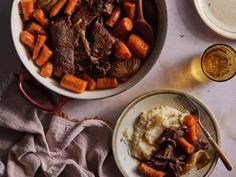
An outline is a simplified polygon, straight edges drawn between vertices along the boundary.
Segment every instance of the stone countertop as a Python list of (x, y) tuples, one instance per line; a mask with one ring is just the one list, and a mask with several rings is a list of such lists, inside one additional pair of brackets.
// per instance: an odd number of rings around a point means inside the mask
[[(164, 88), (171, 88), (185, 91), (197, 97), (207, 104), (214, 114), (219, 124), (222, 144), (222, 149), (236, 167), (236, 140), (235, 115), (234, 111), (236, 103), (236, 76), (228, 81), (220, 83), (209, 81), (205, 81), (202, 77), (200, 71), (196, 69), (201, 53), (209, 46), (216, 43), (224, 43), (230, 45), (236, 49), (236, 42), (231, 40), (225, 39), (220, 37), (213, 32), (202, 22), (195, 9), (192, 1), (186, 0), (166, 0), (168, 13), (168, 28), (166, 40), (161, 54), (158, 61), (153, 68), (144, 79), (135, 86), (127, 91), (117, 96), (105, 99), (88, 101), (84, 100), (75, 100), (68, 103), (63, 108), (71, 118), (77, 118), (87, 116), (101, 115), (114, 123), (122, 109), (132, 100), (143, 93)], [(1, 24), (0, 33), (0, 51), (1, 55), (0, 76), (0, 80), (6, 79), (11, 71), (19, 72), (20, 68), (20, 63), (15, 52), (10, 33), (10, 15), (11, 1), (2, 1), (0, 3), (0, 20)], [(236, 177), (236, 170), (229, 172), (225, 169), (220, 159), (217, 165), (211, 176), (218, 177), (226, 176), (231, 177)]]

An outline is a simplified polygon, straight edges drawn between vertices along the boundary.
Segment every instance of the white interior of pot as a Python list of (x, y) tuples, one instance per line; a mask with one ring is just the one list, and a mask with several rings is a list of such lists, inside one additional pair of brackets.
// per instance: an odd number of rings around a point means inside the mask
[[(138, 73), (131, 78), (126, 83), (120, 84), (117, 88), (104, 90), (88, 91), (81, 94), (74, 93), (66, 90), (60, 87), (58, 82), (51, 78), (44, 78), (39, 75), (39, 69), (33, 62), (26, 48), (22, 44), (19, 39), (20, 32), (22, 31), (22, 22), (21, 18), (19, 14), (18, 4), (19, 0), (14, 0), (12, 7), (11, 18), (11, 26), (13, 41), (19, 57), (21, 61), (25, 67), (34, 78), (46, 87), (51, 90), (57, 93), (71, 98), (80, 99), (96, 99), (103, 98), (115, 95), (120, 93), (130, 88), (140, 81), (151, 69), (157, 60), (163, 46), (165, 39), (166, 32), (167, 28), (167, 15), (166, 8), (164, 0), (156, 0), (155, 5), (157, 10), (153, 9), (152, 11), (156, 13), (158, 23), (156, 25), (157, 29), (155, 39), (155, 44), (150, 55), (146, 60), (142, 66)], [(151, 9), (143, 9), (147, 12)]]

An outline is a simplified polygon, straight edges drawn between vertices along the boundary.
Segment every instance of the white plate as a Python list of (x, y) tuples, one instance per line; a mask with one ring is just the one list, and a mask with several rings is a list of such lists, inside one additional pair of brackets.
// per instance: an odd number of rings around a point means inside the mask
[[(152, 109), (152, 108), (164, 105), (170, 106), (179, 110), (184, 111), (183, 107), (175, 100), (176, 96), (183, 94), (187, 95), (199, 106), (201, 115), (202, 121), (204, 125), (215, 140), (219, 143), (220, 141), (219, 130), (216, 122), (213, 115), (207, 107), (200, 101), (196, 98), (192, 96), (182, 92), (174, 90), (162, 90), (158, 91), (154, 91), (143, 95), (137, 98), (128, 105), (121, 114), (117, 122), (115, 129), (114, 129), (112, 146), (115, 160), (120, 170), (125, 177), (137, 177), (141, 175), (137, 171), (137, 166), (139, 162), (128, 154), (128, 145), (122, 141), (124, 131), (128, 128), (133, 126), (141, 112)], [(216, 164), (218, 159), (213, 148), (208, 144), (208, 151), (212, 160), (209, 164), (200, 170), (193, 170), (189, 173), (182, 177), (206, 177), (210, 175)]]
[(194, 0), (194, 3), (197, 10), (200, 16), (205, 23), (214, 31), (222, 36), (232, 39), (236, 39), (236, 9), (235, 11), (236, 4), (236, 0)]

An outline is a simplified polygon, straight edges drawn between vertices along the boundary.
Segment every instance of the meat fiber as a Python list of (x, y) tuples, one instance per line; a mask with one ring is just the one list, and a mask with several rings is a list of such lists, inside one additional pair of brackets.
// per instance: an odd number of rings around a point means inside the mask
[(159, 149), (147, 164), (159, 170), (165, 171), (166, 173), (165, 177), (179, 177), (181, 173), (183, 170), (187, 156), (183, 150), (178, 148), (176, 141), (177, 137), (182, 136), (183, 136), (184, 132), (180, 129), (175, 130), (173, 129), (166, 129), (163, 133), (161, 137), (158, 139)]
[(54, 72), (55, 77), (61, 77), (63, 74), (68, 73), (79, 75), (89, 72), (93, 77), (97, 77), (104, 76), (108, 71), (111, 67), (110, 59), (109, 58), (112, 52), (113, 46), (116, 40), (105, 28), (103, 24), (98, 21), (103, 13), (107, 13), (107, 6), (112, 4), (114, 0), (81, 0), (78, 7), (71, 17), (66, 17), (62, 16), (55, 20), (50, 24), (50, 32), (52, 39), (52, 45), (54, 52), (55, 63)]
[(63, 17), (58, 19), (51, 23), (50, 28), (50, 32), (52, 40), (52, 44), (54, 49), (55, 62), (54, 69), (54, 74), (56, 77), (60, 77), (65, 73), (70, 73), (74, 74), (75, 72), (74, 59), (74, 54), (75, 42), (78, 37), (75, 31), (72, 27), (72, 24), (69, 18), (65, 17)]
[(92, 42), (91, 44), (93, 55), (98, 57), (101, 58), (107, 58), (112, 52), (113, 46), (116, 40), (105, 28), (102, 24), (97, 21), (94, 26), (92, 34)]
[(97, 21), (94, 25), (92, 31), (91, 45), (90, 43), (91, 49), (91, 69), (93, 76), (99, 77), (105, 75), (111, 67), (111, 63), (109, 57), (111, 55), (116, 39), (107, 31), (103, 25)]

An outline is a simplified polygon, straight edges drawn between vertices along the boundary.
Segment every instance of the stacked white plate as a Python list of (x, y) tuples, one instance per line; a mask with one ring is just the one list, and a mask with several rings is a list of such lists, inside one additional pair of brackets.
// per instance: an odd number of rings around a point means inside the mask
[(202, 19), (206, 24), (208, 26), (214, 31), (222, 36), (232, 39), (236, 39), (236, 0), (194, 0), (195, 5), (197, 10), (199, 14)]

